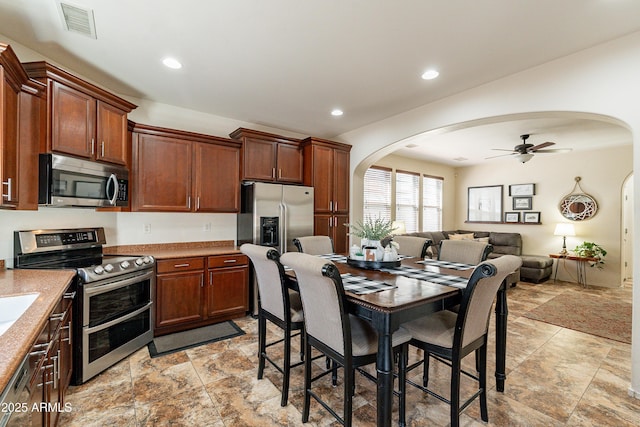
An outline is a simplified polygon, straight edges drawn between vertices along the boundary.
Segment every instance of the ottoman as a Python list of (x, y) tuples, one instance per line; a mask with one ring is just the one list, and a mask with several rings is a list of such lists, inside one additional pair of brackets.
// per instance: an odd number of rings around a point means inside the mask
[(539, 283), (545, 281), (550, 278), (553, 268), (553, 259), (547, 256), (531, 255), (521, 255), (522, 261), (522, 265), (520, 269), (520, 280), (535, 283)]

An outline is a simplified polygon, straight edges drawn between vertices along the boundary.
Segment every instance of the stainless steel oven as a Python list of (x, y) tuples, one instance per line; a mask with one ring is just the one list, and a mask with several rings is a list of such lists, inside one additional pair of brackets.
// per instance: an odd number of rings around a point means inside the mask
[(155, 260), (151, 256), (107, 255), (102, 253), (102, 247), (106, 242), (103, 228), (83, 229), (15, 231), (14, 235), (15, 267), (47, 269), (72, 268), (77, 272), (76, 280), (77, 293), (73, 307), (73, 384), (81, 384), (150, 342), (153, 338), (153, 291), (155, 287)]

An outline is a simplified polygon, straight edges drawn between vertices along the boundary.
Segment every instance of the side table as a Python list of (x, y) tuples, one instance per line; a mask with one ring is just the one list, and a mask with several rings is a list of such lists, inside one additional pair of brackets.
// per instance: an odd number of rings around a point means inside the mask
[(554, 277), (554, 282), (556, 281), (560, 260), (567, 260), (576, 261), (577, 277), (578, 283), (582, 285), (583, 287), (587, 287), (587, 266), (589, 262), (594, 262), (599, 259), (592, 257), (586, 257), (569, 254), (549, 254), (549, 257), (557, 259)]

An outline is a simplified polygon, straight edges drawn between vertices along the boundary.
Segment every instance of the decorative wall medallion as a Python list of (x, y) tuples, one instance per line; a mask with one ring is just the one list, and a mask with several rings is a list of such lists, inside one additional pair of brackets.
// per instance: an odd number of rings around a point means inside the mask
[(561, 214), (567, 219), (575, 221), (580, 221), (589, 219), (597, 213), (598, 208), (597, 203), (593, 197), (583, 192), (578, 193), (574, 191), (578, 188), (582, 191), (579, 183), (582, 178), (578, 177), (575, 178), (576, 183), (572, 192), (564, 197), (561, 201), (559, 207)]

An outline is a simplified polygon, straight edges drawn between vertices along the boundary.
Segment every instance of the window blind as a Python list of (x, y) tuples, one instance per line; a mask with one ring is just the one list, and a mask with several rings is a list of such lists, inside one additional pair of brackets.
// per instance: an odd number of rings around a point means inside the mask
[(363, 208), (364, 219), (370, 218), (374, 219), (379, 217), (391, 221), (391, 170), (386, 168), (372, 167), (366, 171), (364, 178), (364, 210)]
[(443, 178), (424, 175), (423, 178), (423, 231), (438, 231), (442, 230), (443, 184)]
[(420, 176), (414, 173), (397, 171), (396, 174), (396, 215), (395, 219), (398, 221), (404, 221), (407, 232), (414, 232), (418, 231), (419, 198), (419, 186)]

